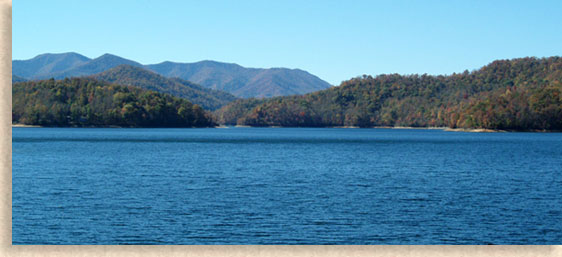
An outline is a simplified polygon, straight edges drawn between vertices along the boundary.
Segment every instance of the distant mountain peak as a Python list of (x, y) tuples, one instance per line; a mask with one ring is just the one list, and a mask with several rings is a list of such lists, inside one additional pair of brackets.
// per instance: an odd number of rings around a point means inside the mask
[(222, 62), (211, 60), (202, 60), (194, 63), (209, 64), (227, 65), (235, 65), (239, 66), (238, 64), (232, 63)]
[(145, 68), (163, 76), (170, 78), (176, 77), (199, 84), (207, 88), (226, 91), (240, 97), (268, 97), (295, 94), (303, 94), (328, 88), (332, 85), (305, 71), (297, 69), (277, 68), (266, 69), (256, 68), (247, 68), (234, 63), (230, 63), (207, 60), (191, 63), (185, 63), (166, 61), (157, 64), (145, 65), (110, 53), (106, 53), (94, 59), (83, 56), (73, 52), (59, 54), (44, 54), (29, 60), (13, 61), (13, 74), (23, 78), (32, 79), (42, 79), (54, 77), (58, 79), (68, 77), (86, 76), (102, 72), (124, 64)]
[(105, 53), (100, 56), (95, 59), (106, 58), (111, 58), (126, 59), (124, 58), (113, 54), (107, 53)]
[(76, 57), (89, 60), (90, 58), (75, 52), (64, 52), (62, 53), (48, 53), (40, 54), (36, 56), (33, 58), (31, 59), (50, 57)]
[(101, 61), (99, 60), (108, 61), (114, 61), (119, 62), (119, 63), (112, 67), (110, 68), (112, 68), (121, 64), (133, 64), (137, 66), (141, 66), (143, 65), (137, 62), (115, 55), (108, 53), (106, 53), (92, 60), (93, 61)]
[(65, 53), (52, 53), (40, 54), (29, 60), (14, 60), (12, 63), (12, 73), (22, 78), (37, 79), (53, 77), (53, 74), (60, 73), (77, 66), (81, 65), (90, 61), (91, 59), (85, 56), (72, 52)]
[(178, 62), (168, 61), (164, 61), (162, 62), (157, 64), (178, 64)]

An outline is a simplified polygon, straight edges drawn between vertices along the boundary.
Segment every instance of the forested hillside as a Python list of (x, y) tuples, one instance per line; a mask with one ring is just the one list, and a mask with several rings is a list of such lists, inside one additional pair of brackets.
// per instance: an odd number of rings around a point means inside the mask
[(102, 82), (87, 78), (75, 78), (56, 81), (53, 79), (49, 80), (15, 83), (12, 88), (12, 122), (31, 125), (54, 126), (106, 126), (141, 127), (207, 127), (215, 125), (208, 114), (200, 107), (186, 100), (169, 95), (130, 86), (128, 87)]
[(254, 107), (263, 104), (270, 99), (256, 98), (250, 98), (248, 99), (239, 99), (218, 110), (214, 112), (215, 118), (220, 124), (233, 125), (245, 125), (245, 118)]
[(163, 93), (167, 93), (177, 97), (185, 98), (191, 102), (200, 106), (207, 110), (215, 110), (236, 99), (234, 95), (226, 92), (210, 89), (179, 78), (168, 78), (142, 68), (128, 65), (121, 65), (101, 73), (90, 76), (95, 79), (126, 86), (130, 85)]
[(278, 97), (261, 102), (252, 99), (236, 101), (215, 112), (219, 123), (258, 126), (283, 126), (304, 127), (349, 126), (369, 127), (376, 126), (412, 126), (417, 127), (440, 126), (467, 128), (481, 128), (515, 130), (562, 130), (562, 58), (556, 57), (539, 59), (535, 58), (525, 58), (496, 61), (476, 71), (446, 76), (412, 75), (405, 76), (394, 74), (374, 77), (365, 76), (349, 80), (336, 87), (300, 96)]

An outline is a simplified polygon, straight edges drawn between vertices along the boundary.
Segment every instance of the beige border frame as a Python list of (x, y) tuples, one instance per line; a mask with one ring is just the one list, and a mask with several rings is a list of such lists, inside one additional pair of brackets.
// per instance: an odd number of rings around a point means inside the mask
[(12, 246), (11, 228), (12, 224), (11, 207), (12, 168), (11, 143), (12, 136), (11, 127), (11, 71), (12, 49), (12, 0), (0, 0), (0, 7), (0, 67), (0, 103), (0, 149), (0, 165), (1, 171), (0, 182), (2, 186), (0, 197), (0, 230), (4, 232), (0, 234), (0, 256), (128, 256), (241, 256), (366, 256), (473, 256), (512, 256), (516, 257), (539, 256), (562, 256), (562, 246)]

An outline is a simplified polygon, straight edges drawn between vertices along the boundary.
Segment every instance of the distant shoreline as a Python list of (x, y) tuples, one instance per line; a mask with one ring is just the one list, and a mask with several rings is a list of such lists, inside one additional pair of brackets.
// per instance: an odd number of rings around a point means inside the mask
[[(427, 130), (440, 130), (448, 132), (460, 132), (483, 133), (491, 133), (524, 132), (550, 133), (558, 133), (562, 131), (554, 130), (503, 130), (480, 128), (461, 128), (439, 127), (422, 127), (400, 126), (376, 126), (372, 127), (365, 127), (363, 128), (388, 129), (404, 129)], [(356, 129), (360, 129), (363, 127), (353, 126), (338, 126), (316, 127), (294, 127), (272, 126), (259, 126), (237, 125), (221, 125), (221, 127), (251, 128), (335, 128)]]
[(12, 127), (43, 127), (38, 125), (33, 125), (19, 124), (12, 124)]
[[(523, 132), (546, 133), (558, 133), (562, 131), (552, 130), (500, 130), (480, 128), (460, 128), (438, 127), (420, 127), (398, 126), (393, 127), (391, 126), (375, 126), (373, 127), (367, 127), (365, 128), (386, 129), (404, 129), (427, 130), (440, 130), (448, 132), (459, 132), (482, 133), (488, 133), (511, 132)], [(357, 126), (343, 126), (321, 127), (294, 127), (272, 126), (261, 127), (259, 126), (237, 125), (232, 126), (222, 125), (212, 127), (206, 127), (209, 128), (232, 128), (230, 127), (239, 128), (333, 128), (356, 129), (361, 129)], [(65, 127), (58, 127), (61, 128), (130, 128), (111, 125), (107, 126), (76, 127), (71, 126)], [(30, 128), (41, 128), (46, 126), (35, 125), (17, 124), (12, 124), (12, 127), (16, 127), (23, 128), (27, 127)], [(153, 128), (151, 127), (134, 127), (137, 128)], [(160, 128), (167, 128), (165, 127), (157, 127)], [(175, 127), (168, 127), (171, 128), (177, 128)]]
[[(562, 131), (554, 130), (538, 130), (540, 129), (532, 130), (503, 130), (480, 128), (461, 128), (439, 127), (421, 127), (399, 126), (375, 126), (373, 127), (365, 127), (363, 128), (388, 129), (404, 129), (427, 130), (440, 130), (448, 132), (460, 132), (483, 133), (491, 133), (524, 132), (551, 133), (558, 133)], [(353, 126), (338, 126), (316, 127), (294, 127), (272, 126), (259, 126), (237, 125), (228, 126), (224, 125), (220, 125), (223, 127), (251, 128), (335, 128), (356, 129), (360, 129), (363, 127)]]
[(432, 130), (445, 130), (449, 128), (447, 127), (420, 127), (402, 126), (376, 126), (372, 128), (378, 128), (395, 129), (415, 129)]
[[(485, 128), (470, 129), (468, 128), (445, 128), (444, 131), (453, 132), (469, 132), (480, 133), (484, 132), (486, 133), (503, 132), (509, 132), (505, 130), (483, 129)], [(511, 131), (514, 132), (520, 132), (518, 131)]]
[[(476, 133), (489, 132), (489, 133), (494, 132), (530, 132), (528, 131), (514, 131), (498, 130), (478, 128), (460, 128), (438, 127), (421, 127), (399, 126), (376, 126), (372, 127), (366, 127), (364, 128), (387, 129), (405, 129), (428, 130), (440, 130), (450, 132), (472, 132)], [(258, 126), (236, 125), (232, 127), (243, 128), (253, 128), (251, 127), (260, 128), (317, 128), (315, 127), (292, 127), (272, 126), (268, 126), (262, 127)], [(361, 129), (361, 127), (355, 126), (332, 126), (328, 127), (317, 127), (320, 128), (334, 128), (355, 129)], [(538, 131), (529, 131), (532, 132), (551, 132), (549, 131), (536, 130)], [(226, 125), (220, 125), (224, 127)]]

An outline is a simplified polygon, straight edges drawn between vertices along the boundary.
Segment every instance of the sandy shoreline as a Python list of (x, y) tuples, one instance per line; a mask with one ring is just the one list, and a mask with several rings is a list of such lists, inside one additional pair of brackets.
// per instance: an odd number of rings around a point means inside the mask
[(415, 129), (432, 130), (444, 130), (449, 128), (447, 127), (418, 127), (400, 126), (376, 126), (372, 128), (378, 128), (395, 129)]
[(477, 129), (458, 128), (445, 128), (444, 131), (457, 132), (471, 132), (480, 133), (484, 132), (488, 133), (495, 132), (509, 132), (507, 131), (502, 130), (484, 129), (481, 128)]
[(18, 124), (12, 124), (12, 127), (40, 127), (42, 126), (34, 125)]

